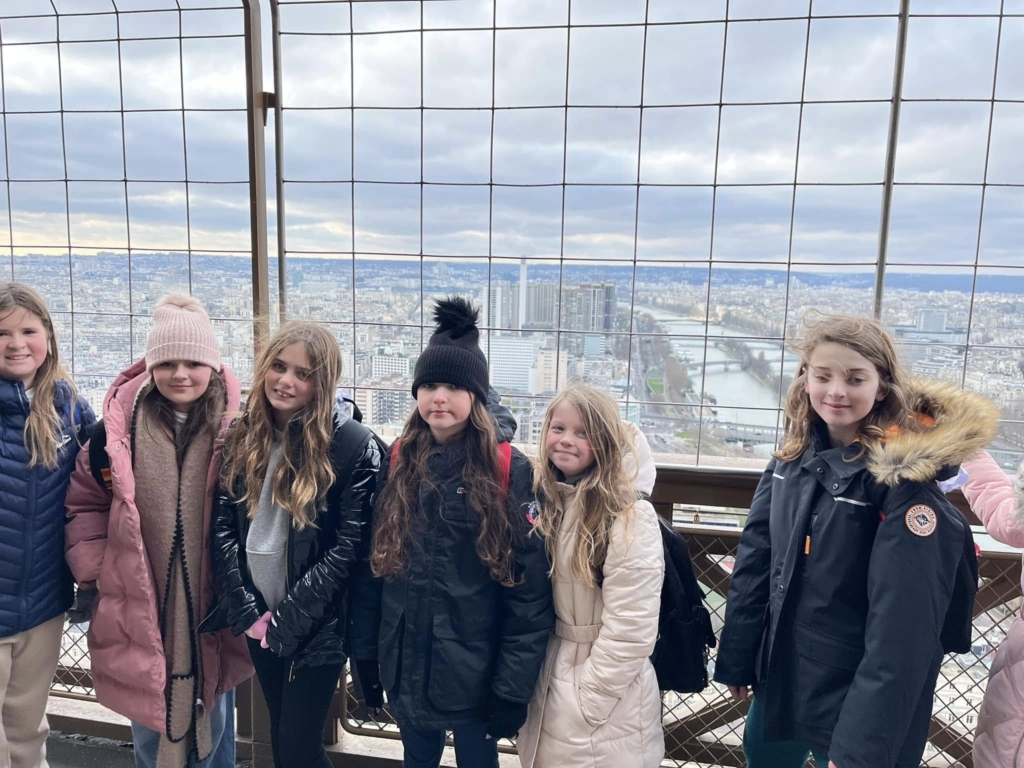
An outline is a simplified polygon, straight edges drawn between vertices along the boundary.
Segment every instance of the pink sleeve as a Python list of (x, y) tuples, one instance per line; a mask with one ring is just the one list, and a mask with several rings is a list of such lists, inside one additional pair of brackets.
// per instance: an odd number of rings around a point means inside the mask
[(1011, 478), (998, 465), (987, 451), (982, 450), (973, 458), (961, 464), (969, 477), (962, 490), (972, 510), (983, 523), (987, 532), (1000, 542), (1013, 547), (1024, 548), (1024, 530), (1020, 526), (1024, 521), (1024, 501), (1018, 498)]
[(67, 519), (65, 529), (65, 548), (66, 558), (76, 581), (84, 588), (94, 588), (102, 564), (107, 542), (107, 529), (112, 495), (106, 488), (101, 488), (91, 472), (89, 457), (89, 443), (80, 449), (72, 474), (66, 498)]

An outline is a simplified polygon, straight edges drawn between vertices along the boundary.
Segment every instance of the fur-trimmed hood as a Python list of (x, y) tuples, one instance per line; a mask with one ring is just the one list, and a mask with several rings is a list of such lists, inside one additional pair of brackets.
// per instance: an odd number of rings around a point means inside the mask
[(934, 421), (933, 425), (919, 431), (903, 430), (868, 450), (867, 467), (876, 480), (883, 485), (894, 486), (903, 481), (926, 482), (937, 478), (944, 469), (957, 467), (987, 445), (996, 436), (1000, 414), (997, 407), (983, 396), (963, 389), (953, 382), (914, 378), (910, 385), (910, 401), (913, 412), (923, 417), (922, 421)]

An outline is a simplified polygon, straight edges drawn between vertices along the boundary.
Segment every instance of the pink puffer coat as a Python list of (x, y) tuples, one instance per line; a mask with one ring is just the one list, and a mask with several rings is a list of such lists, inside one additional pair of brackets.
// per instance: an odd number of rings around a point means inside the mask
[[(131, 422), (138, 393), (149, 378), (143, 358), (119, 376), (105, 397), (103, 413), (113, 493), (101, 488), (91, 471), (88, 446), (80, 450), (66, 498), (67, 516), (65, 543), (67, 560), (78, 584), (86, 587), (99, 586), (88, 635), (92, 675), (98, 701), (110, 709), (161, 733), (166, 729), (165, 687), (167, 674), (152, 568), (147, 556), (136, 505), (132, 458)], [(204, 682), (202, 698), (208, 712), (219, 695), (230, 690), (254, 674), (244, 636), (234, 637), (229, 629), (200, 635)], [(240, 383), (226, 366), (222, 370), (228, 393), (224, 421), (214, 445), (214, 458), (207, 475), (207, 492), (203, 522), (203, 541), (208, 541), (214, 491), (220, 468), (224, 434), (232, 416), (239, 412)], [(200, 619), (208, 615), (216, 600), (209, 553), (206, 547), (198, 575)]]
[[(1024, 622), (1018, 614), (998, 649), (990, 673), (985, 696), (982, 703), (974, 745), (974, 763), (976, 768), (1024, 768), (1024, 636)], [(1001, 469), (987, 452), (983, 452), (962, 465), (970, 477), (962, 488), (971, 508), (983, 523), (988, 533), (1003, 544), (1024, 549), (1024, 462), (1021, 466), (1016, 483)]]

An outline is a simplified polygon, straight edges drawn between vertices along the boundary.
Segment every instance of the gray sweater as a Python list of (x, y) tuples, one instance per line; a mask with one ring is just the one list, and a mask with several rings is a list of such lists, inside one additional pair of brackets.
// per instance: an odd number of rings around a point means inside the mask
[(289, 532), (292, 521), (291, 514), (273, 501), (273, 477), (283, 458), (284, 444), (279, 435), (275, 435), (264, 481), (254, 518), (250, 526), (246, 542), (246, 550), (248, 569), (254, 585), (262, 595), (270, 611), (274, 610), (287, 594), (287, 552)]

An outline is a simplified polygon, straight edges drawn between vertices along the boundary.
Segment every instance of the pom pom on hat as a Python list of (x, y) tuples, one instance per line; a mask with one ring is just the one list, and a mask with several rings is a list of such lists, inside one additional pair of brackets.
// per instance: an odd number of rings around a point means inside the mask
[(411, 394), (415, 397), (420, 386), (429, 383), (442, 383), (460, 387), (472, 392), (483, 401), (487, 401), (489, 385), (489, 374), (485, 355), (479, 345), (479, 331), (477, 326), (479, 311), (465, 298), (455, 296), (436, 301), (434, 315), (437, 326), (426, 347), (417, 360)]
[(145, 356), (147, 371), (161, 363), (173, 360), (186, 360), (204, 364), (219, 372), (222, 367), (220, 349), (208, 315), (200, 300), (186, 294), (174, 293), (161, 298), (154, 310), (154, 324), (148, 336)]

